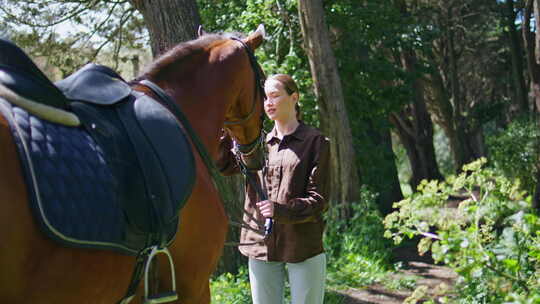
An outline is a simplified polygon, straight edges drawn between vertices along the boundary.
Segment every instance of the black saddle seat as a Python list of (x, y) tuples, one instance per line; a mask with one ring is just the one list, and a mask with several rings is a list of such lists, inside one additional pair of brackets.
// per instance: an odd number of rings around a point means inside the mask
[(34, 63), (23, 50), (8, 40), (0, 38), (0, 83), (24, 97), (37, 102), (58, 108), (65, 109), (68, 107), (68, 102), (63, 94)]
[(76, 101), (81, 101), (99, 105), (112, 105), (120, 101), (129, 96), (132, 90), (130, 86), (126, 83), (124, 79), (113, 70), (105, 66), (89, 63), (81, 69), (64, 79), (55, 83), (55, 84), (64, 94), (69, 100)]

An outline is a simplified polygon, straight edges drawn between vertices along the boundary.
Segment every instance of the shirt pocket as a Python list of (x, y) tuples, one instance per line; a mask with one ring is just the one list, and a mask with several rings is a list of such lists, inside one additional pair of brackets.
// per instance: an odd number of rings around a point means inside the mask
[(278, 191), (281, 179), (281, 166), (277, 164), (273, 163), (269, 163), (266, 168), (265, 177), (266, 188), (268, 195), (268, 199), (275, 201), (277, 201), (277, 191)]
[(300, 158), (292, 151), (288, 151), (284, 156), (282, 164), (282, 179), (280, 187), (280, 196), (282, 196), (287, 200), (297, 197), (301, 196), (305, 191), (305, 181), (309, 178), (306, 174), (305, 168), (307, 161)]

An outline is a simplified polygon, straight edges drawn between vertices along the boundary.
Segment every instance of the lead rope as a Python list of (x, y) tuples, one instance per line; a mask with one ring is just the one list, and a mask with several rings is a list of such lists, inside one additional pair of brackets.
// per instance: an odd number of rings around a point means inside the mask
[[(262, 178), (262, 186), (258, 181), (258, 177), (255, 172), (248, 169), (245, 165), (240, 156), (241, 153), (239, 149), (238, 144), (234, 141), (233, 153), (242, 174), (245, 177), (245, 181), (255, 190), (259, 201), (266, 200), (268, 199), (266, 183), (267, 158), (265, 151), (263, 151), (264, 165), (262, 171), (263, 171)], [(243, 220), (239, 223), (229, 219), (230, 225), (250, 230), (255, 232), (258, 234), (263, 236), (266, 241), (272, 232), (273, 226), (273, 220), (268, 217), (265, 221), (264, 229), (258, 229), (251, 226)], [(260, 244), (260, 240), (259, 242), (251, 242), (247, 243), (235, 242), (226, 242), (224, 246), (250, 246)], [(243, 214), (248, 216), (250, 221), (258, 221), (250, 213), (243, 209)], [(267, 136), (261, 136), (261, 148), (264, 148), (264, 139)]]

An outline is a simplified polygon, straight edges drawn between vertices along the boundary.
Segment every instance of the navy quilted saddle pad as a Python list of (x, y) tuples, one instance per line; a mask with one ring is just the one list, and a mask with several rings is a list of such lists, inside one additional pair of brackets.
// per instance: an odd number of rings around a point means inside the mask
[[(44, 232), (53, 239), (72, 247), (107, 249), (135, 256), (140, 250), (152, 246), (166, 246), (174, 239), (178, 226), (179, 212), (191, 193), (195, 178), (193, 153), (182, 127), (171, 113), (157, 101), (141, 93), (131, 91), (118, 75), (104, 67), (93, 65), (85, 68), (83, 73), (73, 75), (75, 80), (57, 84), (68, 97), (69, 108), (78, 115), (82, 123), (81, 127), (69, 127), (42, 120), (0, 98), (0, 113), (8, 120), (18, 151), (31, 199), (30, 203), (34, 214)], [(95, 77), (103, 77), (103, 83), (95, 79), (90, 83), (107, 85), (108, 77), (115, 80), (113, 86), (126, 93), (121, 99), (116, 96), (112, 102), (102, 102), (107, 96), (96, 96), (84, 101), (85, 92), (96, 92), (85, 79)]]

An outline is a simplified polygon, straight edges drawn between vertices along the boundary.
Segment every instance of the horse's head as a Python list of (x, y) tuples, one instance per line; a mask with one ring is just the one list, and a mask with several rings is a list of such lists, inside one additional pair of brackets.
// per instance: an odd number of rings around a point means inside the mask
[(240, 155), (240, 160), (249, 170), (257, 170), (263, 167), (263, 134), (262, 130), (264, 118), (264, 84), (265, 76), (253, 53), (257, 47), (261, 44), (264, 38), (264, 27), (260, 25), (257, 30), (244, 39), (235, 38), (231, 38), (236, 45), (235, 48), (239, 48), (243, 51), (237, 66), (239, 77), (237, 81), (242, 84), (242, 88), (239, 93), (233, 104), (230, 105), (225, 117), (224, 128), (234, 139), (236, 152)]
[(180, 106), (212, 155), (216, 157), (220, 148), (217, 142), (223, 128), (233, 138), (242, 160), (248, 169), (258, 169), (262, 167), (262, 130), (264, 114), (263, 105), (264, 92), (263, 87), (264, 75), (252, 52), (262, 44), (264, 37), (264, 28), (261, 24), (257, 30), (244, 38), (231, 34), (205, 34), (200, 31), (198, 39), (179, 44), (155, 60), (138, 80), (147, 79), (157, 84), (169, 94)]

